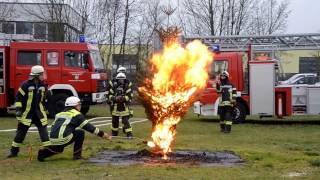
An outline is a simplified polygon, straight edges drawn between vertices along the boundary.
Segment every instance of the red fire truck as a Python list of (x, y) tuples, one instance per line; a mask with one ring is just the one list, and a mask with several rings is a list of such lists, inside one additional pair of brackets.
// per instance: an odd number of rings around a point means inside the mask
[(31, 67), (35, 65), (41, 65), (45, 68), (46, 76), (46, 81), (52, 94), (48, 101), (48, 110), (50, 117), (61, 111), (64, 106), (65, 99), (70, 96), (78, 96), (82, 101), (82, 107), (81, 112), (85, 114), (88, 112), (90, 105), (105, 102), (106, 84), (107, 77), (105, 68), (100, 55), (99, 50), (96, 45), (85, 43), (46, 42), (12, 42), (7, 46), (0, 46), (0, 113), (5, 113), (9, 109), (14, 109), (14, 101), (15, 95), (21, 83), (28, 79)]
[[(215, 37), (191, 37), (183, 39), (186, 42), (197, 39), (208, 45), (209, 48), (216, 52), (214, 56), (214, 61), (211, 66), (209, 72), (211, 76), (208, 82), (207, 87), (199, 96), (197, 101), (194, 104), (194, 113), (203, 116), (217, 115), (218, 104), (219, 100), (215, 88), (215, 82), (217, 75), (223, 71), (228, 71), (230, 75), (232, 84), (237, 88), (237, 95), (234, 119), (235, 122), (241, 122), (246, 119), (246, 115), (273, 116), (288, 116), (292, 114), (320, 114), (320, 103), (319, 98), (314, 97), (320, 97), (320, 86), (295, 87), (287, 86), (277, 86), (277, 77), (279, 73), (275, 72), (281, 67), (279, 61), (272, 57), (276, 51), (305, 50), (308, 49), (312, 50), (319, 49), (320, 38), (320, 34), (298, 34), (300, 35), (260, 36), (237, 36)], [(264, 56), (257, 57), (256, 54), (264, 54), (270, 57)]]

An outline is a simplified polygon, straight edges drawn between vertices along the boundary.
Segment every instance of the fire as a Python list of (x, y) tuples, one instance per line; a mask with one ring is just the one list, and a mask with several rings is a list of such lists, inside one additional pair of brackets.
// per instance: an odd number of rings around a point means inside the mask
[(165, 43), (163, 51), (157, 54), (154, 54), (150, 62), (151, 64), (151, 77), (144, 80), (144, 86), (139, 87), (139, 92), (144, 104), (148, 118), (152, 121), (153, 125), (152, 132), (152, 142), (148, 141), (148, 145), (152, 150), (153, 152), (162, 154), (165, 159), (168, 153), (172, 152), (172, 144), (175, 139), (176, 133), (176, 125), (181, 121), (182, 117), (188, 110), (197, 92), (205, 87), (208, 78), (207, 67), (213, 61), (213, 56), (206, 46), (199, 41), (194, 41), (186, 45), (185, 48), (180, 45), (176, 38), (173, 42), (171, 38), (170, 43)]

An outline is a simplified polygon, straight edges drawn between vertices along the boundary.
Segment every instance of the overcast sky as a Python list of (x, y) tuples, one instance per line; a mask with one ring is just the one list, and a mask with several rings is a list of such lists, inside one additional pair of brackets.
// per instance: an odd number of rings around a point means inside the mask
[(291, 13), (289, 16), (288, 20), (287, 33), (320, 33), (320, 0), (289, 0)]

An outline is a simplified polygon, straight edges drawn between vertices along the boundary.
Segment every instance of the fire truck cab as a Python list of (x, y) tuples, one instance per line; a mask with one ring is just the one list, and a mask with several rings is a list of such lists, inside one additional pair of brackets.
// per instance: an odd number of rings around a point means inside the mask
[(45, 42), (11, 42), (9, 46), (0, 46), (0, 112), (6, 112), (8, 108), (13, 108), (15, 94), (23, 81), (27, 80), (32, 66), (37, 65), (41, 65), (45, 68), (46, 83), (48, 84), (51, 95), (48, 101), (48, 107), (49, 115), (53, 116), (64, 108), (64, 102), (67, 97), (72, 96), (78, 96), (82, 101), (82, 107), (81, 112), (85, 114), (88, 112), (90, 105), (105, 102), (106, 85), (107, 75), (97, 46), (86, 43)]

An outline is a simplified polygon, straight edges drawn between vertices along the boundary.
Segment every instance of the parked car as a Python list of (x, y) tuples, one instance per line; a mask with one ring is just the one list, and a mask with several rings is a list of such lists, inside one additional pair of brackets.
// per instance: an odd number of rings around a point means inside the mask
[(280, 85), (296, 85), (301, 84), (312, 85), (318, 82), (318, 77), (316, 73), (299, 73), (301, 74), (296, 74), (291, 77), (288, 79), (284, 81), (280, 81), (279, 84)]

